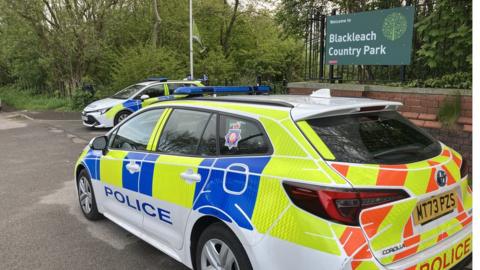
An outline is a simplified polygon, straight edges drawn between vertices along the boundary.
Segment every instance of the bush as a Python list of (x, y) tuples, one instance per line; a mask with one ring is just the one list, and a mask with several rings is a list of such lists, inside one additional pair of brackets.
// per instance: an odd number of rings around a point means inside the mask
[(85, 91), (81, 89), (77, 89), (72, 97), (71, 105), (71, 109), (74, 110), (81, 110), (87, 105), (95, 100), (95, 98), (93, 94), (89, 92)]

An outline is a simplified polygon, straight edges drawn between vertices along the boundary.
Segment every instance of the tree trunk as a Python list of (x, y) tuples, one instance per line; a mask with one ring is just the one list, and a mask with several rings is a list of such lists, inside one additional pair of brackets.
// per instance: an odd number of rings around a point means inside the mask
[[(228, 58), (230, 53), (230, 41), (233, 30), (236, 20), (238, 16), (239, 0), (235, 0), (235, 3), (233, 8), (233, 12), (228, 25), (224, 34), (223, 37), (222, 43), (223, 51), (225, 58)], [(225, 5), (228, 5), (227, 1), (224, 1)]]
[(153, 26), (152, 37), (152, 43), (153, 47), (157, 48), (159, 43), (159, 36), (158, 34), (160, 26), (161, 20), (161, 18), (159, 14), (157, 0), (153, 0), (153, 5), (154, 17), (155, 21)]

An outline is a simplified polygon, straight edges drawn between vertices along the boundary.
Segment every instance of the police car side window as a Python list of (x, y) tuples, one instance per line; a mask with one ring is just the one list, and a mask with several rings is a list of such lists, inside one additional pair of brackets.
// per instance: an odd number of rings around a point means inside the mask
[(109, 148), (130, 151), (140, 150), (141, 151), (146, 150), (148, 142), (157, 122), (164, 111), (164, 109), (156, 109), (152, 110), (146, 111), (130, 119), (119, 127), (116, 133), (113, 137)]
[(259, 127), (257, 123), (240, 118), (222, 115), (220, 118), (219, 135), (220, 155), (235, 155), (258, 154), (267, 154), (269, 151), (269, 143), (266, 135), (263, 130)]
[(164, 85), (162, 84), (157, 84), (159, 85), (155, 85), (148, 88), (140, 94), (140, 96), (145, 94), (147, 95), (151, 98), (162, 96), (164, 95)]
[(197, 148), (208, 121), (210, 120), (211, 113), (180, 109), (175, 109), (171, 114), (163, 130), (159, 140), (157, 150), (160, 152), (173, 154), (196, 155), (197, 153)]

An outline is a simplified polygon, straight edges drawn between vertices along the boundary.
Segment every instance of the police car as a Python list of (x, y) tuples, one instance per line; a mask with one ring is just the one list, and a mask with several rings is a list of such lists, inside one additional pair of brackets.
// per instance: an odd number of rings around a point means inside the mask
[[(75, 172), (80, 206), (86, 218), (93, 220), (106, 217), (190, 268), (204, 269), (411, 269), (426, 270), (449, 269), (469, 261), (472, 250), (472, 191), (468, 184), (466, 166), (462, 156), (415, 126), (396, 112), (401, 103), (361, 98), (330, 97), (328, 90), (321, 90), (309, 96), (245, 95), (187, 98), (157, 103), (135, 113), (104, 136), (94, 138), (79, 157)], [(205, 88), (179, 88), (178, 94), (200, 93)]]
[(143, 82), (132, 85), (118, 92), (111, 97), (96, 101), (86, 106), (82, 112), (83, 125), (88, 127), (105, 128), (110, 128), (122, 121), (132, 113), (160, 100), (167, 100), (175, 98), (169, 93), (173, 93), (176, 88), (181, 87), (203, 86), (200, 81), (170, 80), (163, 78), (154, 78), (152, 77)]

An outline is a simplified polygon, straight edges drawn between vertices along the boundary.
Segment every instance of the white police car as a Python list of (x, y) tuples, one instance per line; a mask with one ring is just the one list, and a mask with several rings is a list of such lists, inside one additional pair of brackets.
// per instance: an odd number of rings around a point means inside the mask
[(82, 112), (83, 125), (88, 127), (105, 128), (112, 127), (122, 121), (132, 113), (160, 100), (167, 100), (175, 98), (171, 94), (179, 87), (184, 87), (203, 86), (200, 81), (170, 80), (163, 78), (150, 78), (145, 81), (130, 86), (118, 92), (111, 97), (96, 101), (86, 106)]
[[(77, 163), (75, 171), (80, 206), (85, 216), (90, 220), (106, 217), (190, 268), (201, 269), (233, 269), (237, 270), (264, 269), (288, 270), (295, 269), (402, 269), (433, 270), (457, 267), (468, 261), (472, 251), (472, 192), (468, 184), (466, 165), (461, 155), (416, 127), (395, 111), (401, 103), (368, 99), (330, 97), (325, 90), (310, 96), (278, 96), (256, 95), (189, 98), (160, 102), (136, 113), (114, 128), (105, 136), (95, 138), (84, 150)], [(191, 95), (244, 90), (249, 93), (262, 92), (261, 87), (241, 88), (194, 87), (177, 89), (176, 93)]]

